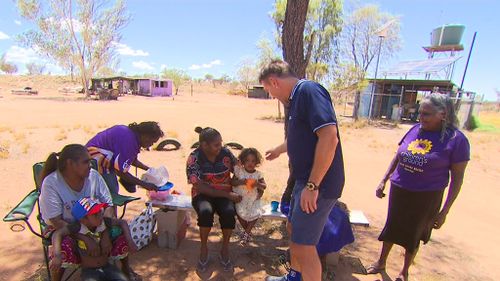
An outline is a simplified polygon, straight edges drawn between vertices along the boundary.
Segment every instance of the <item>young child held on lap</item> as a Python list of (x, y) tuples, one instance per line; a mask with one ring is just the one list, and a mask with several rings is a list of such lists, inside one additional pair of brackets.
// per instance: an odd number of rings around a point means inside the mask
[(77, 201), (72, 208), (72, 215), (78, 222), (70, 224), (54, 232), (52, 239), (53, 239), (54, 255), (51, 261), (50, 267), (57, 268), (61, 266), (62, 260), (61, 242), (64, 236), (69, 235), (75, 239), (78, 253), (81, 259), (81, 280), (129, 280), (131, 276), (126, 276), (118, 267), (109, 261), (109, 258), (112, 246), (110, 231), (112, 226), (120, 226), (126, 238), (127, 243), (131, 252), (136, 251), (137, 248), (131, 237), (127, 223), (123, 220), (113, 218), (103, 217), (103, 209), (108, 205), (105, 203), (100, 203), (88, 197), (84, 197)]

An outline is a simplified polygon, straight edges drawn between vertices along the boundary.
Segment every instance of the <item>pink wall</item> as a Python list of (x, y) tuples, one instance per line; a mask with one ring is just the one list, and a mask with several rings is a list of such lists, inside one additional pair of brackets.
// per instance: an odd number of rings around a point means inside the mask
[[(139, 90), (139, 94), (143, 95), (154, 96), (172, 96), (173, 82), (170, 80), (164, 80), (162, 81), (145, 79), (143, 80), (139, 80), (138, 83)], [(163, 86), (164, 87), (159, 87), (159, 86)]]

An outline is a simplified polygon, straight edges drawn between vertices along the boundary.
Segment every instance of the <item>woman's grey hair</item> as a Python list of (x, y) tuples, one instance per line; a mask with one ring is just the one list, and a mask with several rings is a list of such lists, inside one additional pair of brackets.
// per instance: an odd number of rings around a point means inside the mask
[(423, 98), (422, 103), (426, 102), (432, 105), (437, 111), (441, 111), (445, 113), (445, 118), (443, 121), (443, 125), (441, 131), (441, 141), (443, 141), (448, 129), (457, 129), (458, 123), (458, 119), (455, 112), (455, 106), (452, 100), (446, 95), (439, 93), (435, 92), (427, 95)]

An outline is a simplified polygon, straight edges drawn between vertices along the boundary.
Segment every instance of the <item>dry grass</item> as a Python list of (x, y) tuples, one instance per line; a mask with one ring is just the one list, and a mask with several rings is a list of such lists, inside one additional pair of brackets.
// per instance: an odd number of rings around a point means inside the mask
[(84, 127), (83, 125), (83, 131), (88, 135), (93, 135), (95, 134), (95, 130), (90, 126), (89, 125), (85, 125)]
[(99, 129), (103, 129), (111, 127), (110, 125), (106, 124), (101, 124), (97, 125), (98, 130)]
[(24, 143), (22, 148), (22, 152), (23, 154), (27, 154), (29, 151), (31, 147), (32, 146), (28, 143)]
[(268, 115), (262, 116), (257, 119), (261, 120), (267, 120), (277, 122), (284, 122), (284, 114), (280, 115), (282, 116), (272, 115)]
[(360, 129), (364, 128), (370, 125), (367, 119), (359, 119), (351, 122), (341, 122), (340, 125), (341, 128)]
[(1, 147), (0, 148), (0, 159), (8, 159), (9, 157), (9, 150), (5, 148)]
[(170, 130), (165, 133), (165, 137), (172, 138), (178, 138), (179, 136), (178, 132), (176, 131)]
[(0, 133), (7, 132), (13, 133), (14, 131), (11, 127), (5, 126), (0, 126)]
[(67, 139), (68, 135), (67, 137), (67, 132), (63, 129), (62, 128), (56, 136), (55, 135), (55, 140), (60, 141)]
[(5, 159), (9, 158), (9, 154), (10, 143), (8, 141), (4, 140), (3, 139), (0, 143), (0, 159)]
[(26, 134), (22, 132), (20, 133), (13, 133), (14, 141), (17, 142), (21, 142), (25, 140), (26, 138)]

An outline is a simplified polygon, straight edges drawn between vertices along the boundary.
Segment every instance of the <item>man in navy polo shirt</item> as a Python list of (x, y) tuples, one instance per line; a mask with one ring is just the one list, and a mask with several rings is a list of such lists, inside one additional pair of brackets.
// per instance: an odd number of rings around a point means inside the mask
[(291, 163), (293, 176), (296, 180), (291, 201), (288, 228), (291, 232), (290, 252), (291, 256), (291, 270), (287, 275), (280, 277), (266, 277), (268, 281), (294, 280), (317, 281), (321, 280), (321, 264), (315, 247), (319, 240), (329, 215), (337, 200), (341, 195), (345, 179), (342, 152), (336, 118), (331, 99), (327, 90), (316, 82), (298, 79), (287, 63), (280, 60), (274, 60), (261, 70), (259, 80), (266, 91), (289, 107), (288, 128), (286, 142), (270, 150), (266, 154), (267, 160), (272, 160), (287, 151)]

